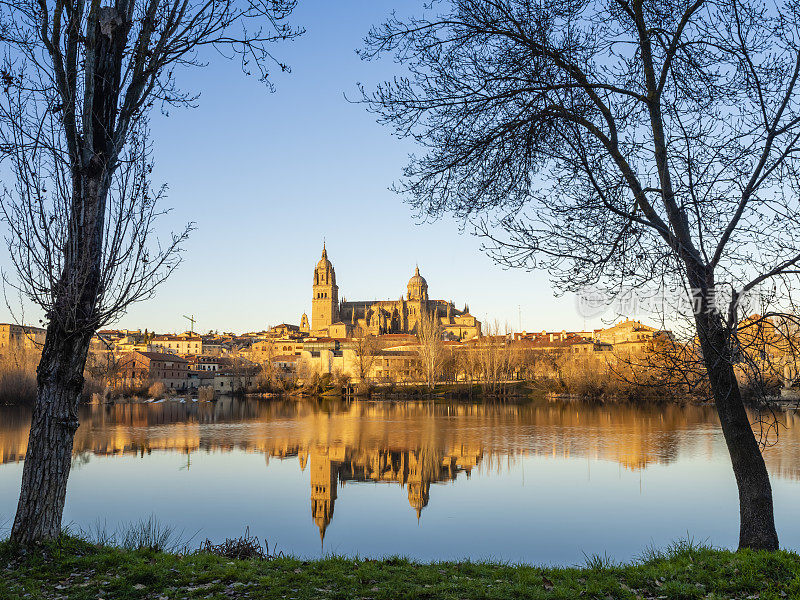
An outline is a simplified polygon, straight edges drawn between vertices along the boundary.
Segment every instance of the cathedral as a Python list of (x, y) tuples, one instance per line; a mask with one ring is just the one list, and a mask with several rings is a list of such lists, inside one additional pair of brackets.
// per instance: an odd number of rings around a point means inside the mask
[(407, 294), (396, 300), (347, 301), (344, 297), (340, 302), (334, 269), (323, 243), (322, 256), (316, 266), (313, 279), (312, 316), (310, 326), (311, 334), (336, 338), (346, 338), (361, 330), (374, 335), (391, 334), (416, 334), (421, 320), (425, 314), (434, 314), (447, 338), (457, 340), (465, 340), (480, 336), (481, 323), (470, 314), (467, 306), (462, 310), (457, 310), (451, 301), (429, 299), (427, 282), (417, 267), (407, 286)]

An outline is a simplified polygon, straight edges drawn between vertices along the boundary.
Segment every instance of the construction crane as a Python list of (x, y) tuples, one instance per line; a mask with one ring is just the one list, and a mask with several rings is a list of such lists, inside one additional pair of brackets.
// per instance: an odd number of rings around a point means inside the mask
[(185, 315), (182, 316), (190, 322), (190, 335), (193, 335), (194, 331), (194, 325), (196, 321), (193, 315), (189, 316)]

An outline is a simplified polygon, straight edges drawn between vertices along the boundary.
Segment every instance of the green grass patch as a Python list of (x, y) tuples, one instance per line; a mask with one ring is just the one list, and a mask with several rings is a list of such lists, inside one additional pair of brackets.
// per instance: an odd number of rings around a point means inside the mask
[(207, 552), (172, 554), (150, 548), (128, 549), (100, 545), (65, 535), (57, 541), (26, 551), (8, 542), (0, 542), (0, 599), (51, 599), (84, 600), (101, 598), (119, 600), (159, 599), (370, 599), (374, 600), (415, 599), (595, 599), (770, 599), (800, 598), (800, 556), (793, 552), (722, 551), (684, 541), (662, 551), (651, 550), (631, 564), (617, 564), (604, 557), (588, 557), (584, 568), (552, 568), (485, 562), (456, 562), (420, 563), (397, 556), (376, 560), (332, 556), (312, 561), (289, 557), (235, 560)]

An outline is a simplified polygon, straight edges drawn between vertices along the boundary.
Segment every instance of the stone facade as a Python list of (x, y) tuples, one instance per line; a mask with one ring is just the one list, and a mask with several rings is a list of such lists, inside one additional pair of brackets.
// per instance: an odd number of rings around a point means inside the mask
[(203, 354), (203, 341), (201, 336), (189, 334), (181, 334), (177, 335), (163, 335), (153, 336), (150, 343), (153, 347), (161, 351), (185, 355), (199, 355)]
[(188, 361), (178, 356), (164, 352), (147, 352), (135, 351), (120, 357), (117, 384), (123, 388), (128, 387), (144, 386), (156, 382), (161, 382), (169, 389), (186, 389), (188, 385)]
[(464, 341), (481, 335), (481, 323), (470, 314), (467, 305), (460, 311), (450, 301), (429, 299), (427, 282), (417, 267), (407, 286), (406, 295), (394, 300), (347, 301), (344, 297), (340, 303), (334, 268), (323, 245), (322, 257), (315, 267), (312, 291), (312, 315), (311, 330), (314, 335), (340, 339), (352, 336), (360, 331), (375, 335), (406, 333), (413, 334), (417, 333), (420, 322), (425, 314), (433, 314), (448, 337)]
[(44, 344), (46, 333), (46, 329), (37, 327), (17, 325), (17, 324), (4, 323), (0, 325), (0, 353), (12, 353), (25, 350), (33, 350), (40, 351)]
[[(609, 328), (598, 330), (595, 334), (595, 340), (613, 345), (616, 354), (640, 354), (651, 348), (654, 338), (661, 334), (660, 330), (642, 323), (638, 320), (625, 319)], [(671, 337), (671, 333), (663, 332), (666, 336)]]

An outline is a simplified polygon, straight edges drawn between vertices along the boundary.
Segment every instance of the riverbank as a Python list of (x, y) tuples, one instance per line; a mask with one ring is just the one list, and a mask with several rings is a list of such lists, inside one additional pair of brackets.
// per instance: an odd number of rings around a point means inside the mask
[[(549, 398), (555, 400), (627, 404), (705, 404), (709, 400), (706, 396), (688, 394), (680, 390), (621, 384), (588, 385), (552, 380), (513, 380), (493, 383), (441, 382), (431, 387), (421, 383), (386, 384), (373, 382), (362, 385), (349, 383), (339, 386), (329, 375), (308, 384), (282, 389), (270, 387), (235, 393), (219, 393), (208, 387), (185, 389), (169, 389), (160, 384), (132, 389), (103, 390), (98, 382), (92, 382), (83, 395), (82, 402), (88, 404), (138, 404), (164, 400), (209, 401), (226, 397), (247, 398), (268, 400), (345, 399), (385, 401), (402, 400), (422, 400), (500, 402), (520, 402), (535, 398)], [(23, 392), (19, 387), (4, 386), (0, 381), (0, 405), (32, 406), (36, 398), (35, 377)]]
[(92, 544), (77, 538), (65, 537), (58, 541), (24, 553), (7, 542), (0, 544), (0, 596), (12, 600), (25, 598), (75, 600), (110, 597), (116, 600), (197, 598), (278, 599), (370, 598), (376, 600), (402, 598), (434, 599), (521, 598), (539, 599), (560, 598), (628, 599), (755, 598), (769, 600), (800, 597), (800, 556), (792, 552), (732, 552), (712, 549), (683, 542), (663, 552), (650, 552), (639, 561), (625, 565), (611, 565), (600, 559), (587, 559), (587, 565), (580, 568), (549, 568), (485, 562), (418, 563), (399, 558), (377, 560), (331, 557), (312, 561), (289, 557), (235, 559), (208, 552), (198, 552), (181, 555), (147, 549), (129, 550)]

